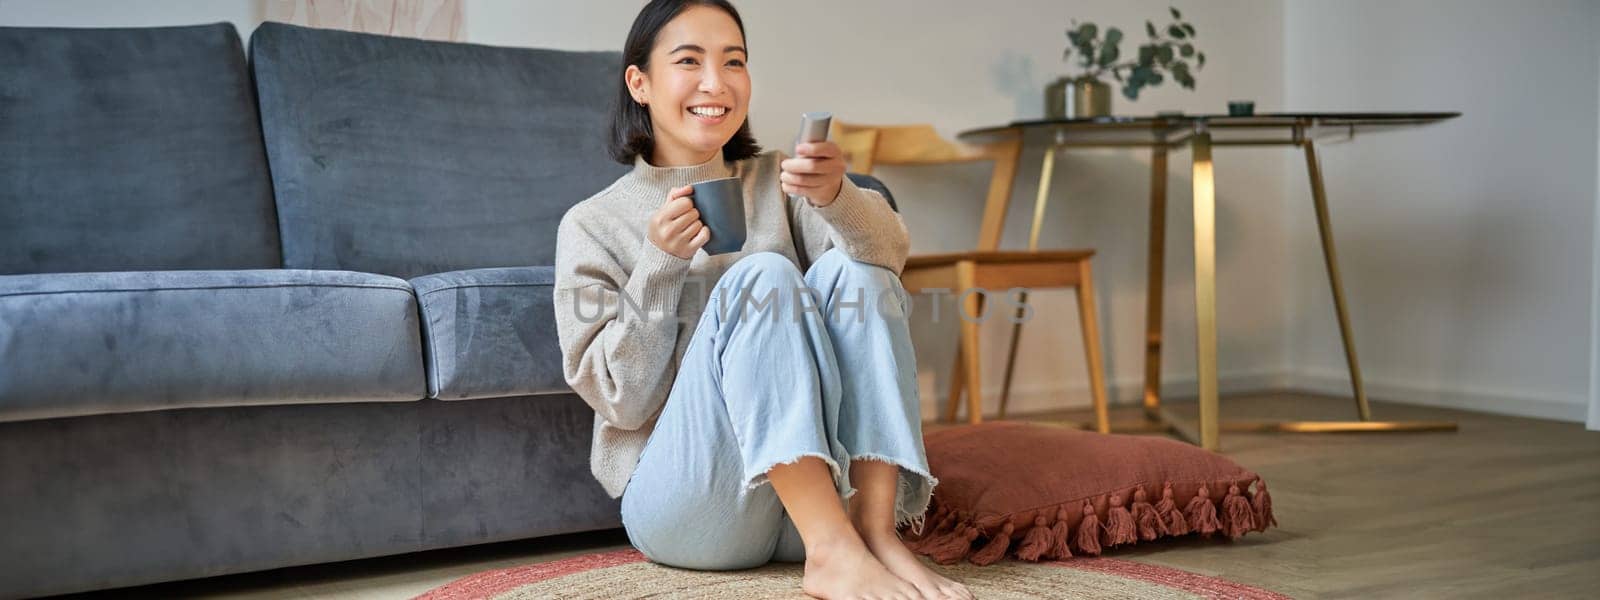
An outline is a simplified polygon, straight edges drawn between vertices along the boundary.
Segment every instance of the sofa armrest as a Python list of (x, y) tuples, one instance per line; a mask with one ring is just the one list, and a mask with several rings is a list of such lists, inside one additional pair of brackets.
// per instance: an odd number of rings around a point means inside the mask
[(451, 400), (566, 393), (571, 391), (564, 378), (554, 316), (553, 296), (554, 266), (470, 269), (423, 276), (410, 281), (417, 294), (423, 319), (424, 356), (427, 368), (429, 398)]

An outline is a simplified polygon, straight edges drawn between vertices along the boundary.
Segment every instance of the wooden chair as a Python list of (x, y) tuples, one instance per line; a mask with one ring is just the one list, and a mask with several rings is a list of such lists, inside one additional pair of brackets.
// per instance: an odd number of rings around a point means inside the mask
[[(1074, 288), (1076, 294), (1098, 432), (1109, 433), (1109, 426), (1103, 367), (1091, 273), (1092, 250), (1036, 250), (1043, 205), (1036, 207), (1029, 251), (1002, 251), (998, 249), (1021, 146), (1020, 140), (985, 146), (961, 145), (942, 139), (930, 125), (871, 126), (833, 122), (832, 139), (841, 146), (851, 171), (868, 174), (878, 165), (930, 165), (979, 161), (994, 162), (976, 251), (910, 256), (901, 277), (904, 287), (912, 293), (927, 289), (948, 289), (954, 292), (965, 315), (982, 315), (984, 301), (980, 294), (962, 292), (976, 287), (1003, 292), (1012, 288)], [(955, 422), (962, 392), (966, 392), (969, 423), (982, 422), (979, 333), (978, 323), (962, 317), (959, 347), (950, 387), (950, 397), (941, 419), (948, 424)], [(999, 414), (1005, 416), (1021, 323), (1014, 325)]]

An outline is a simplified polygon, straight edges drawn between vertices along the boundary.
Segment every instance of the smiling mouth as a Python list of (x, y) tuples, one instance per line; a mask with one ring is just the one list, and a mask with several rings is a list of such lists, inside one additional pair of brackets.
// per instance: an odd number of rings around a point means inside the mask
[(702, 106), (698, 106), (687, 109), (692, 114), (701, 117), (714, 119), (723, 117), (729, 110), (727, 107)]

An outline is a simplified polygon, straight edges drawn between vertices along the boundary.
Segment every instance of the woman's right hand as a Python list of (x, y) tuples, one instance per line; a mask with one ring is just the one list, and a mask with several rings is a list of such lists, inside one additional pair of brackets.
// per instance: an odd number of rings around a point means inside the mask
[(699, 212), (695, 209), (691, 200), (693, 189), (692, 185), (671, 189), (667, 201), (651, 216), (647, 229), (647, 236), (650, 242), (663, 251), (682, 259), (689, 260), (709, 240), (710, 231), (699, 219)]

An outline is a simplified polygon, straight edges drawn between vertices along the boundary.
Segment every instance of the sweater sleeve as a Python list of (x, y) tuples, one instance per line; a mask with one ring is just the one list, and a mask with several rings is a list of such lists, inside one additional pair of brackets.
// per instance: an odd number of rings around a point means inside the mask
[(612, 426), (628, 430), (639, 429), (662, 407), (670, 390), (678, 331), (677, 306), (690, 261), (666, 253), (645, 239), (637, 250), (638, 259), (631, 272), (624, 272), (615, 252), (604, 247), (589, 228), (599, 224), (585, 223), (577, 211), (570, 211), (558, 229), (554, 304), (565, 379), (578, 395)]
[(877, 192), (860, 188), (846, 176), (837, 197), (831, 203), (820, 208), (806, 200), (795, 201), (791, 207), (799, 230), (797, 238), (803, 246), (808, 262), (815, 260), (831, 247), (840, 247), (855, 260), (885, 267), (898, 274), (902, 271), (909, 253), (909, 235), (902, 219)]

